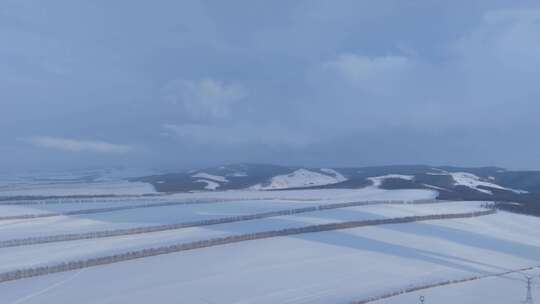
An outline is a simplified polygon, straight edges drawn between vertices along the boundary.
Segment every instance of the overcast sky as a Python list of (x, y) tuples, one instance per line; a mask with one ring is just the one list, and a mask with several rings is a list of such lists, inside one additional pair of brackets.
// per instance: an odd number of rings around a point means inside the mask
[(511, 168), (540, 169), (540, 6), (538, 1), (456, 0), (367, 1), (355, 0), (260, 1), (256, 0), (167, 0), (145, 1), (121, 0), (1, 0), (0, 11), (0, 171), (39, 170), (118, 166), (171, 169), (241, 162), (258, 162), (320, 166), (355, 166), (416, 163), (472, 166), (495, 165)]

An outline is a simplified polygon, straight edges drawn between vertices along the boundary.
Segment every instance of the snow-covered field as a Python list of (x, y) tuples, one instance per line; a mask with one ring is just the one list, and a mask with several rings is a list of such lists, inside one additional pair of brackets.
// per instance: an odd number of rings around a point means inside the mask
[(424, 297), (425, 303), (451, 304), (457, 303), (526, 303), (528, 281), (527, 277), (531, 277), (531, 294), (533, 301), (539, 302), (540, 296), (540, 269), (538, 268), (532, 270), (492, 277), (474, 281), (435, 288), (414, 292), (399, 296), (379, 301), (372, 302), (375, 304), (402, 304), (415, 303), (419, 302), (420, 297)]
[[(30, 220), (20, 220), (0, 221), (0, 237), (3, 241), (8, 238), (18, 238), (56, 234), (64, 232), (77, 233), (100, 230), (119, 229), (202, 220), (227, 217), (231, 216), (258, 213), (316, 205), (316, 202), (271, 201), (263, 200), (246, 200), (221, 203), (200, 204), (125, 210), (76, 216), (64, 216), (52, 218), (42, 218)], [(31, 213), (41, 211), (35, 209), (33, 205), (28, 207), (19, 207), (18, 212)], [(5, 208), (12, 210), (13, 206), (0, 206), (2, 213)], [(73, 206), (68, 205), (69, 209), (76, 207), (81, 208), (80, 203)], [(52, 206), (65, 208), (66, 204)]]
[[(411, 216), (416, 215), (456, 213), (470, 212), (479, 210), (478, 204), (472, 203), (442, 203), (434, 209), (431, 205), (397, 205), (387, 206), (379, 205), (327, 210), (294, 215), (281, 216), (253, 221), (247, 221), (166, 231), (101, 239), (94, 239), (7, 248), (0, 251), (0, 260), (5, 261), (0, 267), (0, 272), (19, 268), (58, 263), (63, 261), (117, 253), (133, 250), (164, 245), (169, 245), (251, 232), (260, 232), (295, 227), (339, 222)], [(14, 236), (18, 238), (32, 236), (24, 226), (20, 226), (16, 229), (0, 230), (1, 239), (7, 239), (6, 236)], [(163, 215), (163, 223), (179, 222), (196, 219), (207, 218), (206, 214), (195, 213), (191, 210), (186, 210), (187, 215), (176, 220)], [(39, 259), (34, 258), (43, 252), (56, 252), (59, 254), (43, 256)], [(126, 218), (134, 217), (140, 220), (143, 216), (139, 214), (125, 214)], [(96, 227), (90, 230), (86, 224), (85, 231), (100, 231), (105, 229)], [(45, 227), (38, 235), (50, 235)], [(132, 227), (138, 227), (142, 225), (122, 225), (121, 228)], [(172, 214), (176, 211), (163, 210), (164, 213)], [(227, 216), (229, 213), (222, 213), (221, 217)], [(115, 228), (107, 225), (107, 230)], [(214, 218), (221, 213), (214, 213)], [(75, 233), (74, 229), (68, 232)], [(252, 213), (258, 212), (252, 209)], [(77, 226), (75, 222), (70, 224)], [(180, 213), (180, 209), (175, 212)]]
[(121, 181), (116, 181), (75, 182), (50, 182), (52, 181), (30, 182), (26, 181), (20, 182), (13, 182), (0, 184), (0, 197), (19, 196), (71, 196), (94, 195), (132, 195), (155, 194), (156, 192), (153, 186), (147, 183)]
[[(495, 214), (469, 218), (432, 220), (412, 223), (388, 224), (266, 238), (154, 256), (0, 283), (1, 303), (7, 303), (198, 303), (351, 303), (416, 286), (421, 286), (443, 281), (494, 274), (540, 264), (540, 218), (499, 212)], [(71, 216), (0, 221), (0, 242), (17, 239), (141, 228), (231, 217), (349, 202), (368, 201), (401, 201), (332, 209), (317, 208), (306, 212), (233, 222), (134, 234), (71, 240), (0, 248), (0, 273), (40, 266), (47, 266), (145, 249), (244, 234), (333, 223), (442, 214), (463, 214), (483, 210), (483, 202), (434, 202), (435, 190), (382, 190), (375, 185), (361, 189), (351, 190), (342, 189), (273, 191), (236, 191), (187, 193), (145, 198), (117, 198), (111, 201), (70, 203), (68, 199), (61, 204), (0, 205), (0, 216), (8, 214), (30, 214), (71, 211), (97, 207), (124, 206), (170, 201), (193, 201), (197, 204), (140, 208)], [(428, 303), (447, 303), (449, 296), (461, 303), (507, 303), (521, 299), (518, 289), (524, 293), (524, 284), (517, 274), (499, 278), (488, 278), (396, 296), (376, 303), (416, 303), (420, 294), (425, 295)], [(489, 297), (476, 290), (491, 290), (502, 295)]]

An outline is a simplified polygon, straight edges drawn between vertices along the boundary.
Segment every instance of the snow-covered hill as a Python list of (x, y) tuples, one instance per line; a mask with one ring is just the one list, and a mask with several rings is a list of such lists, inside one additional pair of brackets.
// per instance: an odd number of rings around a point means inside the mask
[[(463, 172), (453, 172), (449, 173), (452, 177), (456, 186), (465, 186), (483, 193), (491, 195), (494, 193), (490, 189), (494, 189), (514, 192), (518, 194), (527, 193), (527, 191), (514, 189), (503, 187), (494, 183), (483, 179), (471, 173)], [(491, 177), (487, 180), (492, 180), (495, 178)]]
[(90, 178), (66, 178), (66, 174), (57, 177), (49, 176), (45, 179), (11, 179), (0, 183), (0, 200), (18, 198), (76, 196), (125, 196), (160, 195), (172, 193), (207, 192), (238, 190), (261, 191), (271, 191), (299, 189), (362, 189), (368, 187), (384, 189), (421, 189), (437, 191), (439, 200), (490, 200), (502, 202), (500, 207), (513, 211), (540, 215), (540, 189), (540, 172), (532, 171), (510, 171), (497, 168), (465, 168), (418, 166), (397, 166), (354, 168), (328, 168), (290, 167), (270, 165), (239, 164), (201, 169), (184, 172), (146, 176), (127, 179), (108, 177), (104, 178), (94, 175)]
[(256, 190), (270, 190), (283, 189), (302, 188), (327, 185), (339, 183), (347, 180), (342, 174), (332, 169), (322, 168), (324, 169), (319, 170), (325, 173), (316, 172), (304, 169), (299, 169), (289, 174), (275, 176), (266, 184), (258, 184), (249, 188)]
[(399, 179), (407, 181), (412, 181), (414, 178), (414, 176), (410, 175), (390, 174), (388, 174), (383, 176), (369, 177), (368, 180), (372, 181), (373, 187), (381, 187), (384, 181), (388, 179)]
[(437, 191), (439, 199), (480, 200), (491, 200), (509, 203), (500, 203), (501, 208), (513, 211), (540, 215), (540, 194), (540, 171), (511, 171), (495, 167), (473, 168), (419, 166), (391, 166), (352, 168), (331, 168), (289, 167), (272, 165), (240, 164), (209, 168), (182, 173), (159, 175), (137, 178), (131, 181), (151, 183), (160, 193), (203, 191), (216, 191), (239, 190), (266, 191), (287, 190), (301, 188), (324, 189), (359, 189), (367, 187), (386, 189), (427, 189)]
[[(263, 190), (283, 190), (295, 188), (313, 188), (317, 187), (346, 188), (362, 188), (370, 185), (389, 189), (400, 188), (436, 189), (448, 192), (459, 192), (460, 188), (465, 187), (475, 192), (479, 195), (495, 195), (501, 192), (509, 192), (515, 194), (527, 194), (531, 186), (540, 193), (540, 176), (537, 189), (535, 176), (531, 176), (532, 183), (523, 183), (524, 178), (516, 179), (513, 182), (504, 177), (515, 173), (497, 168), (461, 168), (418, 166), (401, 166), (354, 168), (321, 168), (287, 167), (268, 165), (245, 165), (223, 166), (181, 173), (144, 177), (135, 180), (152, 183), (158, 191), (167, 192), (195, 191), (200, 190), (235, 190), (242, 189)], [(520, 187), (516, 180), (521, 182), (524, 188)]]

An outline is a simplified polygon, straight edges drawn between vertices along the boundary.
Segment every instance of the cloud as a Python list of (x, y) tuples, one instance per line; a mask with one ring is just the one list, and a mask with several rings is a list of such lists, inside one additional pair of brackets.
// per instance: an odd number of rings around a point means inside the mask
[(238, 145), (242, 146), (249, 145), (283, 146), (290, 147), (303, 147), (308, 145), (313, 142), (308, 135), (301, 132), (277, 125), (260, 125), (262, 124), (255, 125), (244, 123), (239, 123), (231, 125), (188, 124), (174, 125), (176, 124), (167, 124), (162, 126), (167, 135), (172, 135), (177, 138), (192, 144), (215, 145), (222, 145), (229, 146)]
[[(486, 13), (483, 18), (481, 25), (471, 32), (460, 39), (456, 45), (456, 53), (460, 55), (463, 60), (467, 60), (466, 64), (472, 64), (471, 60), (477, 60), (478, 64), (482, 64), (489, 61), (495, 64), (491, 68), (508, 69), (520, 73), (532, 71), (536, 72), (540, 63), (540, 10), (500, 10)], [(481, 66), (480, 72), (484, 71), (487, 67)], [(476, 65), (471, 68), (477, 68), (480, 66)], [(487, 73), (491, 73), (490, 69)]]
[[(106, 134), (110, 143), (141, 143), (125, 157), (107, 158), (111, 162), (164, 162), (174, 166), (200, 162), (263, 155), (259, 160), (271, 162), (292, 157), (291, 146), (306, 145), (298, 159), (318, 156), (351, 162), (369, 158), (369, 162), (396, 163), (396, 157), (383, 147), (385, 142), (396, 142), (411, 147), (410, 161), (417, 161), (427, 146), (448, 142), (446, 149), (430, 150), (439, 162), (471, 160), (466, 154), (457, 158), (452, 148), (466, 146), (462, 135), (470, 136), (467, 145), (503, 162), (540, 163), (535, 152), (540, 145), (531, 140), (539, 128), (540, 96), (540, 41), (539, 2), (534, 0), (512, 2), (480, 0), (466, 7), (459, 1), (380, 1), (375, 4), (364, 1), (345, 0), (337, 2), (318, 0), (281, 4), (246, 1), (253, 14), (243, 14), (238, 5), (223, 4), (186, 0), (136, 5), (126, 14), (123, 3), (108, 0), (81, 8), (76, 2), (35, 1), (11, 1), (4, 11), (0, 41), (7, 46), (0, 57), (0, 96), (2, 111), (0, 134), (3, 149), (8, 149), (2, 164), (29, 166), (28, 160), (35, 159), (39, 166), (57, 167), (62, 162), (68, 167), (74, 164), (101, 163), (105, 152), (85, 153), (56, 153), (74, 143), (38, 143), (52, 150), (41, 149), (13, 139), (36, 134), (69, 134), (65, 140), (90, 139), (97, 134)], [(521, 160), (515, 161), (511, 147), (529, 145)], [(166, 140), (158, 134), (164, 131), (169, 136)], [(362, 153), (372, 147), (371, 157)], [(151, 21), (142, 25), (141, 18)]]
[(183, 110), (188, 114), (189, 118), (196, 120), (208, 120), (230, 118), (233, 105), (247, 96), (247, 92), (244, 87), (236, 84), (227, 84), (217, 80), (211, 79), (204, 79), (197, 81), (178, 79), (170, 82), (162, 88), (162, 93), (163, 99), (170, 104), (181, 105)]
[(362, 54), (348, 53), (343, 53), (338, 55), (333, 59), (321, 63), (320, 67), (321, 73), (326, 75), (326, 81), (330, 78), (335, 81), (341, 81), (366, 93), (381, 95), (392, 95), (396, 91), (396, 87), (401, 87), (410, 75), (417, 67), (415, 61), (405, 56), (399, 55), (377, 56), (367, 56)]
[(405, 72), (411, 65), (411, 61), (407, 57), (401, 56), (387, 56), (371, 57), (349, 53), (339, 55), (336, 59), (335, 59), (324, 64), (329, 68), (333, 69), (340, 73), (341, 73), (352, 81), (361, 81), (389, 73)]
[(102, 141), (92, 141), (71, 139), (39, 136), (28, 139), (28, 142), (37, 147), (54, 149), (71, 152), (87, 152), (105, 154), (125, 154), (132, 150), (132, 147), (125, 145), (115, 144)]
[[(540, 10), (522, 10), (509, 9), (487, 12), (484, 16), (481, 23), (474, 29), (459, 39), (451, 50), (454, 56), (453, 61), (454, 68), (460, 77), (454, 81), (461, 84), (461, 104), (472, 110), (485, 112), (486, 119), (493, 119), (495, 123), (500, 124), (504, 121), (514, 121), (512, 128), (515, 129), (515, 125), (528, 121), (533, 124), (537, 124), (536, 114), (540, 108), (537, 101), (540, 96), (540, 89), (536, 83), (540, 75)], [(484, 109), (492, 109), (489, 114)]]
[[(474, 26), (453, 39), (446, 41), (440, 58), (435, 59), (417, 55), (423, 52), (414, 50), (406, 55), (394, 52), (390, 55), (375, 56), (362, 53), (342, 52), (336, 54), (329, 60), (321, 60), (315, 70), (314, 87), (324, 88), (316, 92), (324, 98), (313, 111), (313, 105), (306, 107), (305, 112), (317, 112), (310, 115), (338, 116), (342, 118), (334, 125), (344, 125), (351, 129), (359, 129), (371, 126), (375, 129), (387, 126), (432, 130), (439, 133), (458, 128), (481, 132), (484, 123), (499, 128), (511, 128), (518, 134), (516, 126), (520, 124), (538, 125), (535, 115), (540, 108), (536, 101), (540, 95), (540, 88), (535, 83), (540, 75), (540, 10), (516, 10), (508, 9), (485, 12)], [(529, 132), (524, 127), (519, 132)], [(479, 142), (485, 138), (479, 135)]]

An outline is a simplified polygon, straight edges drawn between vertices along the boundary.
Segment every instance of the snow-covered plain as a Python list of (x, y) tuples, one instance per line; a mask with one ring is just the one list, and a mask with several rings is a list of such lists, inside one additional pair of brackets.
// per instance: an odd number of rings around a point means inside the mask
[[(30, 220), (18, 220), (0, 221), (0, 239), (4, 240), (10, 238), (23, 238), (33, 236), (39, 236), (64, 233), (81, 233), (99, 230), (124, 229), (129, 228), (203, 220), (255, 213), (260, 213), (272, 211), (317, 205), (318, 202), (271, 201), (263, 200), (247, 200), (245, 201), (235, 201), (220, 203), (199, 204), (137, 209), (131, 209), (111, 212), (70, 216), (63, 216), (51, 218), (42, 218)], [(70, 204), (46, 206), (32, 206), (17, 207), (19, 213), (30, 214), (39, 212), (39, 208), (57, 207), (54, 209), (63, 209), (67, 206), (73, 208)], [(0, 206), (0, 213), (13, 208), (12, 206)], [(81, 208), (80, 203), (74, 206)]]
[[(441, 281), (502, 272), (523, 267), (540, 265), (540, 218), (499, 212), (481, 217), (374, 226), (269, 238), (174, 253), (2, 283), (0, 289), (1, 303), (49, 304), (66, 303), (264, 303), (349, 303), (414, 286), (419, 286)], [(369, 219), (396, 218), (414, 215), (451, 214), (481, 210), (481, 202), (429, 202), (437, 193), (430, 190), (385, 190), (371, 186), (360, 190), (334, 189), (271, 191), (221, 191), (177, 194), (156, 198), (118, 199), (110, 203), (103, 202), (99, 207), (138, 204), (144, 200), (199, 201), (208, 203), (124, 210), (104, 213), (21, 220), (0, 221), (0, 241), (37, 236), (132, 228), (208, 219), (354, 201), (417, 201), (421, 204), (383, 204), (325, 210), (231, 223), (131, 235), (0, 248), (0, 272), (43, 265), (49, 265), (141, 249), (225, 236), (320, 224)], [(96, 203), (46, 204), (16, 206), (0, 205), (0, 213), (23, 214), (81, 209)], [(408, 303), (418, 295), (412, 294), (385, 300), (379, 303)], [(496, 300), (506, 297), (493, 297), (493, 301), (473, 301), (463, 296), (461, 303), (509, 303)], [(497, 292), (506, 294), (514, 291), (498, 288)], [(424, 291), (431, 298), (436, 289)], [(481, 281), (462, 284), (488, 284)]]
[[(540, 269), (537, 268), (532, 270), (487, 278), (453, 285), (439, 287), (410, 293), (394, 297), (379, 301), (374, 301), (373, 304), (400, 304), (417, 303), (420, 297), (424, 297), (425, 303), (451, 304), (458, 303), (525, 303), (527, 292), (527, 277), (532, 277), (531, 293), (533, 301), (539, 302), (540, 298)], [(505, 292), (495, 292), (503, 290)]]
[[(359, 228), (261, 240), (221, 246), (154, 257), (0, 284), (0, 293), (8, 304), (23, 299), (28, 303), (147, 303), (153, 301), (165, 303), (346, 303), (409, 287), (444, 280), (502, 271), (540, 263), (540, 241), (533, 232), (540, 228), (540, 221), (525, 216), (502, 213), (479, 218)], [(521, 229), (513, 229), (520, 222), (531, 225), (529, 234), (523, 235)], [(496, 233), (501, 230), (507, 231), (501, 238)]]
[(132, 182), (118, 180), (114, 181), (106, 181), (84, 182), (80, 181), (58, 182), (45, 181), (37, 182), (31, 182), (27, 181), (19, 182), (5, 182), (0, 185), (0, 197), (21, 196), (72, 196), (95, 195), (132, 195), (155, 194), (156, 192), (154, 188), (151, 184), (139, 182)]
[[(107, 255), (132, 250), (181, 243), (252, 232), (258, 232), (320, 224), (332, 223), (356, 220), (363, 220), (402, 217), (417, 215), (439, 214), (472, 212), (480, 210), (479, 203), (438, 203), (436, 207), (429, 205), (378, 205), (335, 209), (262, 219), (251, 221), (239, 222), (158, 232), (101, 239), (94, 239), (7, 248), (0, 249), (0, 260), (5, 261), (0, 266), (0, 272), (22, 268), (59, 263), (63, 261)], [(24, 234), (28, 237), (28, 232), (24, 228), (17, 231), (11, 231), (10, 235)], [(192, 219), (208, 218), (202, 214), (191, 214)], [(44, 256), (36, 259), (43, 251), (58, 253)], [(164, 221), (176, 222), (164, 216)], [(163, 212), (169, 214), (172, 210), (165, 210)], [(39, 235), (47, 235), (41, 231)], [(7, 233), (3, 232), (2, 237)]]

